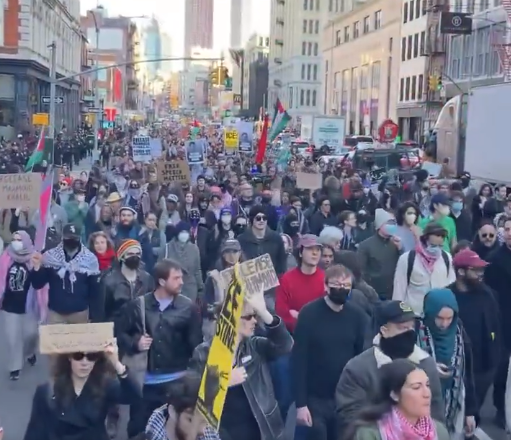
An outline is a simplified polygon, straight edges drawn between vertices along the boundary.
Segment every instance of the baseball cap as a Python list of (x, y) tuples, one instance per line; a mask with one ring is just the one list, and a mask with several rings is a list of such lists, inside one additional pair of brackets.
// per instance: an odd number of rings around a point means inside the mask
[(169, 194), (167, 197), (167, 201), (169, 202), (178, 203), (179, 201), (179, 199), (177, 195), (173, 194)]
[(317, 236), (312, 234), (304, 234), (300, 239), (299, 243), (299, 247), (307, 248), (314, 247), (322, 247), (322, 245), (319, 240)]
[(414, 320), (416, 316), (412, 309), (409, 305), (404, 302), (395, 300), (391, 300), (382, 303), (377, 310), (377, 320), (380, 326), (390, 323), (402, 323)]
[(439, 205), (450, 206), (450, 200), (448, 196), (446, 194), (442, 193), (438, 193), (434, 195), (431, 198), (430, 204), (433, 205)]
[(489, 263), (479, 257), (477, 253), (470, 249), (463, 249), (456, 254), (453, 259), (453, 263), (454, 267), (461, 268), (482, 268), (487, 267)]
[(64, 226), (62, 235), (63, 239), (72, 238), (81, 238), (82, 231), (80, 227), (74, 224), (70, 223)]
[(235, 252), (239, 252), (241, 251), (241, 247), (239, 241), (235, 239), (227, 239), (223, 244), (221, 248), (221, 253), (231, 251)]

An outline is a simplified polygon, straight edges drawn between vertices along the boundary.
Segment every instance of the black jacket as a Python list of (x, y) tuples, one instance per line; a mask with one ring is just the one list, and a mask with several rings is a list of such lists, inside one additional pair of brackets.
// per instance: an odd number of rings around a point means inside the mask
[[(145, 300), (145, 323), (146, 333), (154, 340), (148, 353), (148, 373), (161, 374), (173, 373), (185, 370), (195, 348), (202, 342), (201, 317), (197, 306), (189, 299), (182, 295), (176, 296), (173, 301), (164, 311), (160, 311), (158, 302), (153, 293), (149, 293), (144, 296)], [(115, 332), (121, 353), (131, 355), (138, 353), (138, 344), (143, 332), (139, 305), (139, 301), (132, 301), (127, 304), (125, 309), (115, 326)]]
[(265, 235), (262, 240), (258, 240), (254, 235), (250, 227), (245, 232), (238, 236), (238, 240), (241, 246), (242, 252), (247, 260), (259, 257), (267, 253), (269, 254), (276, 272), (278, 276), (282, 275), (287, 269), (286, 264), (287, 258), (283, 242), (279, 234), (269, 228), (266, 229)]
[[(236, 365), (245, 367), (248, 377), (242, 386), (250, 404), (252, 411), (261, 431), (261, 438), (265, 440), (279, 440), (284, 438), (284, 426), (273, 390), (273, 386), (268, 363), (276, 358), (291, 352), (293, 341), (282, 320), (276, 316), (276, 326), (266, 326), (267, 332), (267, 337), (253, 336), (244, 340), (239, 346), (236, 356)], [(190, 362), (189, 368), (202, 374), (208, 358), (210, 343), (206, 342), (197, 347)], [(220, 424), (220, 438), (222, 428)]]
[(124, 306), (133, 299), (145, 294), (154, 290), (154, 282), (152, 277), (145, 271), (139, 270), (136, 282), (133, 289), (128, 281), (122, 273), (120, 268), (114, 268), (102, 277), (100, 283), (100, 292), (104, 299), (105, 309), (105, 320), (115, 322), (117, 318), (121, 315), (121, 311)]
[(130, 405), (136, 403), (141, 397), (136, 384), (130, 379), (129, 375), (124, 379), (109, 379), (105, 386), (103, 395), (99, 398), (94, 397), (87, 381), (81, 393), (69, 407), (61, 408), (54, 397), (51, 385), (47, 383), (38, 386), (34, 394), (30, 419), (23, 440), (109, 440), (105, 425), (105, 421), (109, 410), (119, 404)]

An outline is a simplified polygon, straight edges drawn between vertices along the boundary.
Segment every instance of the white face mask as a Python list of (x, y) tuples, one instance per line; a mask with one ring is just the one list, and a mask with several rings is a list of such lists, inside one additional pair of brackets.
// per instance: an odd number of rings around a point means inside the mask
[(412, 213), (410, 214), (406, 214), (406, 220), (407, 224), (411, 225), (414, 224), (417, 218), (416, 214)]
[(363, 192), (365, 195), (369, 194), (370, 190), (370, 188), (368, 188), (364, 187), (363, 190)]
[(230, 224), (232, 220), (232, 216), (228, 215), (224, 215), (220, 217), (222, 218), (221, 219), (222, 223), (226, 224)]
[(188, 232), (184, 231), (183, 231), (178, 234), (178, 239), (181, 243), (185, 243), (188, 242), (190, 235)]
[(23, 248), (23, 243), (20, 241), (12, 241), (11, 243), (11, 247), (14, 252), (20, 252)]
[(77, 196), (76, 195), (76, 200), (80, 203), (85, 201), (85, 196), (81, 195)]

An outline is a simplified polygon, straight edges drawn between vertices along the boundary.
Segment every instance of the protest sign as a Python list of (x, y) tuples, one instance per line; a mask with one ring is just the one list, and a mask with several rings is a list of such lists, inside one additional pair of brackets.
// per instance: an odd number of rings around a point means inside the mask
[(2, 209), (31, 208), (38, 209), (39, 205), (42, 180), (42, 175), (39, 173), (17, 173), (15, 174), (6, 174), (0, 175), (0, 206)]
[[(246, 294), (247, 295), (251, 296), (259, 294), (261, 290), (266, 291), (279, 285), (279, 281), (269, 254), (265, 254), (259, 257), (240, 263), (240, 277), (244, 285)], [(227, 286), (230, 284), (233, 274), (233, 268), (229, 268), (220, 272), (224, 285)]]
[(231, 154), (236, 152), (238, 148), (238, 141), (239, 143), (238, 133), (236, 129), (232, 128), (229, 128), (225, 130), (224, 135), (224, 142), (225, 148), (227, 153)]
[(315, 173), (297, 172), (296, 175), (297, 185), (296, 183), (297, 188), (314, 190), (318, 189), (322, 187), (322, 173)]
[(150, 141), (150, 148), (151, 156), (154, 158), (158, 158), (162, 157), (163, 152), (162, 143), (162, 139), (160, 138), (151, 138)]
[(114, 340), (113, 323), (89, 323), (85, 324), (61, 324), (43, 325), (39, 327), (40, 351), (41, 354), (58, 354), (80, 352), (85, 352), (87, 353), (104, 351), (106, 345)]
[(239, 151), (245, 153), (249, 153), (253, 151), (253, 133), (254, 131), (253, 122), (239, 121), (236, 127), (239, 134)]
[(190, 171), (189, 166), (187, 162), (183, 160), (175, 160), (170, 160), (172, 161), (159, 160), (157, 163), (157, 172), (158, 180), (160, 184), (168, 184), (174, 182), (181, 182), (190, 183)]
[(216, 325), (216, 333), (211, 343), (206, 365), (203, 374), (198, 396), (197, 405), (198, 412), (202, 415), (212, 428), (218, 430), (224, 406), (234, 359), (238, 330), (241, 318), (245, 294), (243, 282), (240, 275), (240, 264), (238, 263), (232, 269), (232, 275)]
[(152, 159), (151, 152), (151, 147), (150, 143), (151, 139), (149, 136), (134, 136), (132, 142), (133, 161), (138, 162), (148, 162)]
[(205, 142), (203, 139), (197, 139), (193, 141), (191, 140), (186, 142), (185, 145), (188, 163), (190, 164), (203, 164), (204, 162), (206, 153)]

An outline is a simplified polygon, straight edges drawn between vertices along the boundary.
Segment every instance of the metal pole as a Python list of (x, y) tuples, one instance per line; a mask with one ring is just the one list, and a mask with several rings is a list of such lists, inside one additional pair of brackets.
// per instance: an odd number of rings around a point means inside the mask
[(477, 41), (478, 29), (476, 28), (474, 34), (473, 32), (471, 36), (472, 42), (472, 58), (470, 68), (470, 72), (468, 81), (467, 85), (468, 89), (467, 92), (470, 97), (470, 92), (472, 87), (472, 83), (474, 75), (475, 67), (476, 67), (477, 47), (476, 45)]
[[(91, 156), (94, 161), (94, 154), (98, 154), (97, 153), (99, 147), (98, 142), (99, 120), (100, 114), (95, 112), (94, 119), (94, 150), (92, 156)], [(99, 69), (95, 73), (95, 85), (94, 89), (95, 105), (96, 110), (100, 107), (99, 94)], [(100, 30), (96, 23), (96, 46), (95, 61), (96, 67), (99, 67), (99, 44)]]
[(241, 60), (241, 67), (240, 65), (241, 71), (241, 76), (240, 95), (241, 95), (240, 100), (240, 107), (242, 112), (244, 108), (244, 78), (245, 58), (245, 52), (243, 49)]
[(56, 121), (56, 85), (57, 81), (56, 62), (56, 43), (54, 40), (50, 46), (51, 53), (50, 76), (50, 93), (49, 114), (48, 139), (55, 139)]

